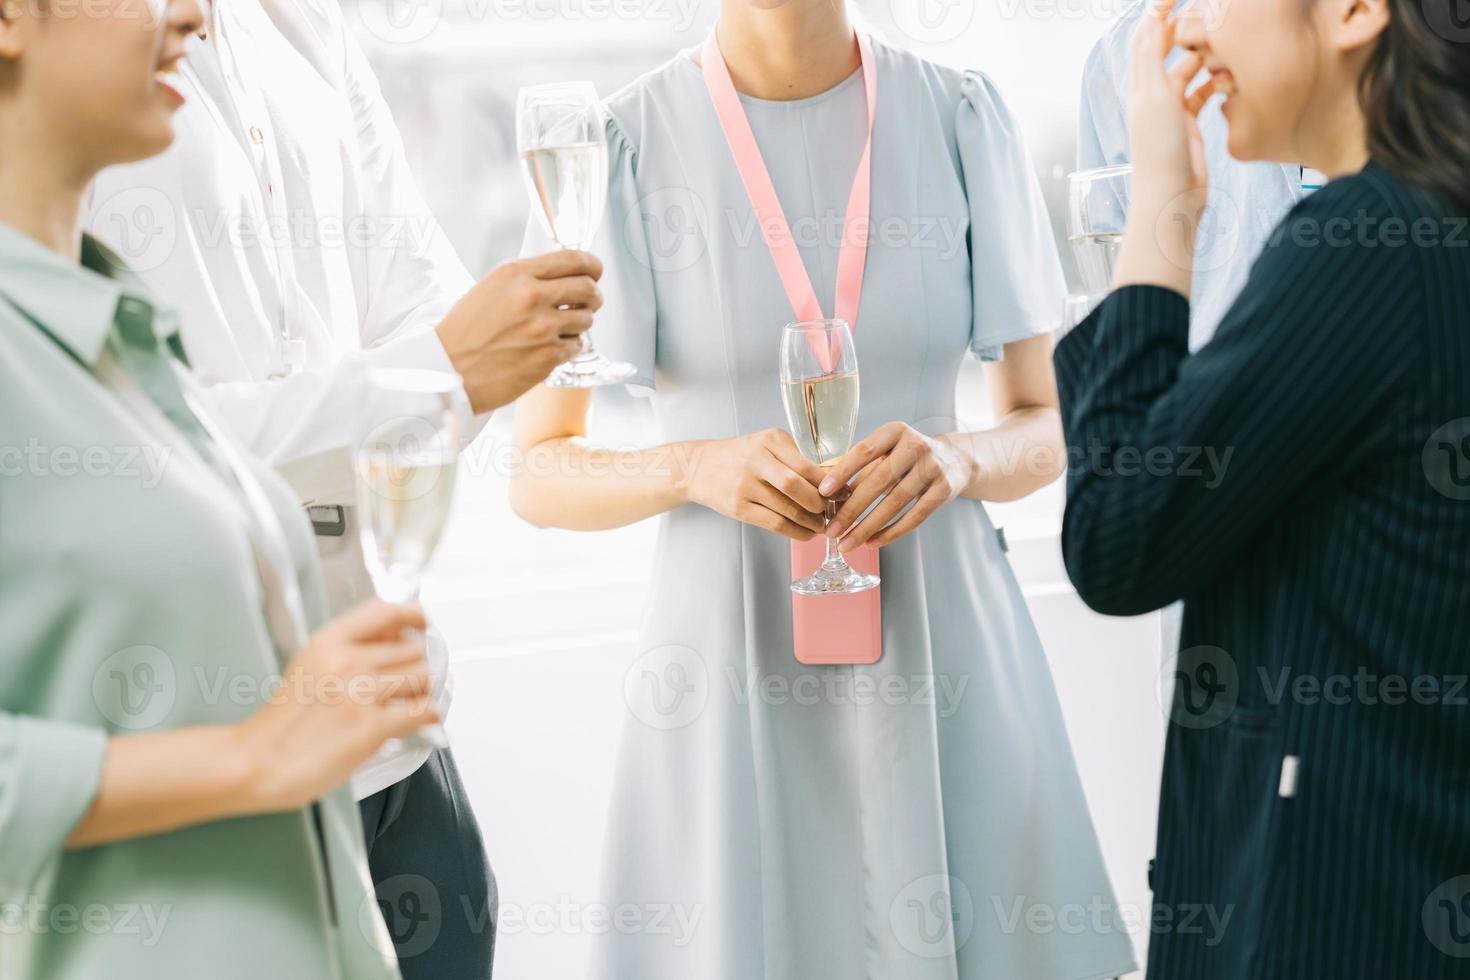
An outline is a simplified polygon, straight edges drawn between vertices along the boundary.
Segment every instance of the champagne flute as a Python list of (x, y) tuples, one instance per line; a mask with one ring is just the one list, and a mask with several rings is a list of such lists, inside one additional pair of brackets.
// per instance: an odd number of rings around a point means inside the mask
[(1116, 263), (1125, 230), (1131, 195), (1132, 166), (1118, 166), (1073, 173), (1070, 177), (1068, 235), (1081, 276), (1085, 295), (1106, 295), (1113, 290)]
[[(355, 460), (360, 531), (366, 563), (380, 599), (397, 604), (417, 603), (423, 575), (437, 548), (452, 508), (461, 435), (453, 397), (460, 380), (450, 373), (421, 370), (373, 370), (369, 378), (374, 387), (392, 392), (405, 403), (421, 400), (425, 412), (388, 421), (373, 431), (358, 450)], [(386, 756), (449, 746), (442, 725), (429, 725), (407, 739), (390, 741), (381, 752)]]
[[(799, 321), (784, 328), (781, 344), (781, 387), (790, 429), (802, 454), (822, 468), (829, 468), (850, 450), (855, 439), (859, 404), (859, 376), (855, 349), (849, 325), (843, 320)], [(792, 592), (810, 596), (853, 594), (867, 591), (879, 586), (880, 578), (855, 571), (838, 551), (836, 541), (827, 538), (825, 562), (810, 577), (792, 582)], [(829, 524), (838, 511), (838, 500), (826, 500), (825, 522)]]
[[(562, 249), (589, 250), (606, 211), (609, 172), (603, 107), (592, 83), (576, 82), (528, 87), (519, 92), (517, 109), (517, 143), (526, 185), (534, 211), (544, 229)], [(596, 351), (589, 333), (582, 334), (582, 352), (553, 373), (544, 384), (550, 387), (581, 388), (623, 383), (637, 373), (632, 364), (611, 361)]]

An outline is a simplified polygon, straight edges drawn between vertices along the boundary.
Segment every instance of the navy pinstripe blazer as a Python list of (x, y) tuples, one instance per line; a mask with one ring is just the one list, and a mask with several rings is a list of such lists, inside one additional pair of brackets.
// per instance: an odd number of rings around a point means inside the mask
[(1068, 570), (1085, 602), (1105, 614), (1139, 615), (1183, 598), (1186, 610), (1162, 786), (1149, 975), (1160, 980), (1314, 980), (1470, 978), (1470, 442), (1470, 237), (1465, 216), (1443, 198), (1411, 188), (1375, 164), (1302, 202), (1280, 228), (1213, 343), (1192, 357), (1187, 352), (1189, 304), (1177, 293), (1150, 287), (1123, 288), (1058, 347), (1056, 362), (1071, 461), (1063, 542)]

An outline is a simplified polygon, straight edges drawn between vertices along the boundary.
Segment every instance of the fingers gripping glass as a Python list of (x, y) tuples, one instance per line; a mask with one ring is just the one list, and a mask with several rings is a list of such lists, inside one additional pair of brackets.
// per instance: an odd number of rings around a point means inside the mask
[[(603, 107), (594, 87), (589, 83), (565, 83), (521, 89), (517, 107), (517, 142), (525, 181), (533, 210), (545, 231), (564, 249), (589, 250), (606, 211), (609, 174)], [(555, 371), (545, 382), (547, 386), (578, 388), (624, 383), (637, 373), (632, 364), (612, 362), (596, 351), (589, 333), (582, 334), (582, 353)]]
[[(461, 434), (453, 397), (458, 378), (443, 372), (408, 370), (377, 370), (369, 376), (374, 387), (392, 392), (401, 404), (421, 403), (422, 412), (384, 423), (372, 432), (360, 448), (355, 459), (361, 540), (368, 569), (380, 599), (397, 604), (417, 603), (423, 575), (439, 544), (452, 507)], [(384, 756), (448, 747), (448, 738), (440, 725), (431, 725), (407, 739), (384, 746)]]
[[(827, 469), (852, 448), (856, 431), (859, 403), (859, 375), (855, 349), (849, 325), (842, 320), (801, 321), (785, 327), (781, 342), (781, 387), (790, 429), (800, 452), (819, 466)], [(812, 576), (792, 583), (793, 593), (812, 596), (861, 593), (879, 586), (879, 577), (863, 574), (852, 568), (837, 550), (837, 541), (827, 539), (825, 561)], [(840, 500), (826, 500), (825, 522), (829, 524), (836, 515)]]

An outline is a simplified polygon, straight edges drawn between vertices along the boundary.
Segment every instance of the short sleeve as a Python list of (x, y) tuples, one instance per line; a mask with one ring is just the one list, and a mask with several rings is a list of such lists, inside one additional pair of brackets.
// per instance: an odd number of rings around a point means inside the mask
[(970, 350), (984, 360), (1001, 360), (1006, 344), (1053, 333), (1061, 326), (1066, 294), (1065, 281), (1048, 211), (1019, 126), (990, 80), (976, 73), (965, 74), (956, 123), (958, 153), (970, 211), (970, 240), (973, 310)]
[[(646, 217), (636, 182), (637, 150), (610, 115), (606, 129), (609, 149), (609, 209), (591, 250), (604, 262), (604, 274), (601, 284), (605, 306), (596, 314), (592, 334), (597, 350), (612, 360), (632, 363), (638, 371), (626, 384), (636, 393), (649, 394), (655, 387), (657, 312), (654, 283), (654, 263), (647, 236)], [(541, 254), (557, 248), (537, 215), (531, 215), (522, 250), (522, 256)]]

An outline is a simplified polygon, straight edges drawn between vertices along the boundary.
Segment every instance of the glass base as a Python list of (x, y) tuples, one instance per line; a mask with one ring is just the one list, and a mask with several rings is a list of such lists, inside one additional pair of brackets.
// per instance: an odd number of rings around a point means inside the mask
[(858, 572), (841, 559), (825, 563), (811, 576), (792, 583), (791, 590), (794, 594), (809, 596), (842, 595), (862, 593), (878, 587), (881, 581), (879, 577)]
[(638, 372), (633, 364), (611, 361), (596, 352), (582, 355), (560, 366), (543, 384), (548, 388), (586, 388), (625, 383)]

